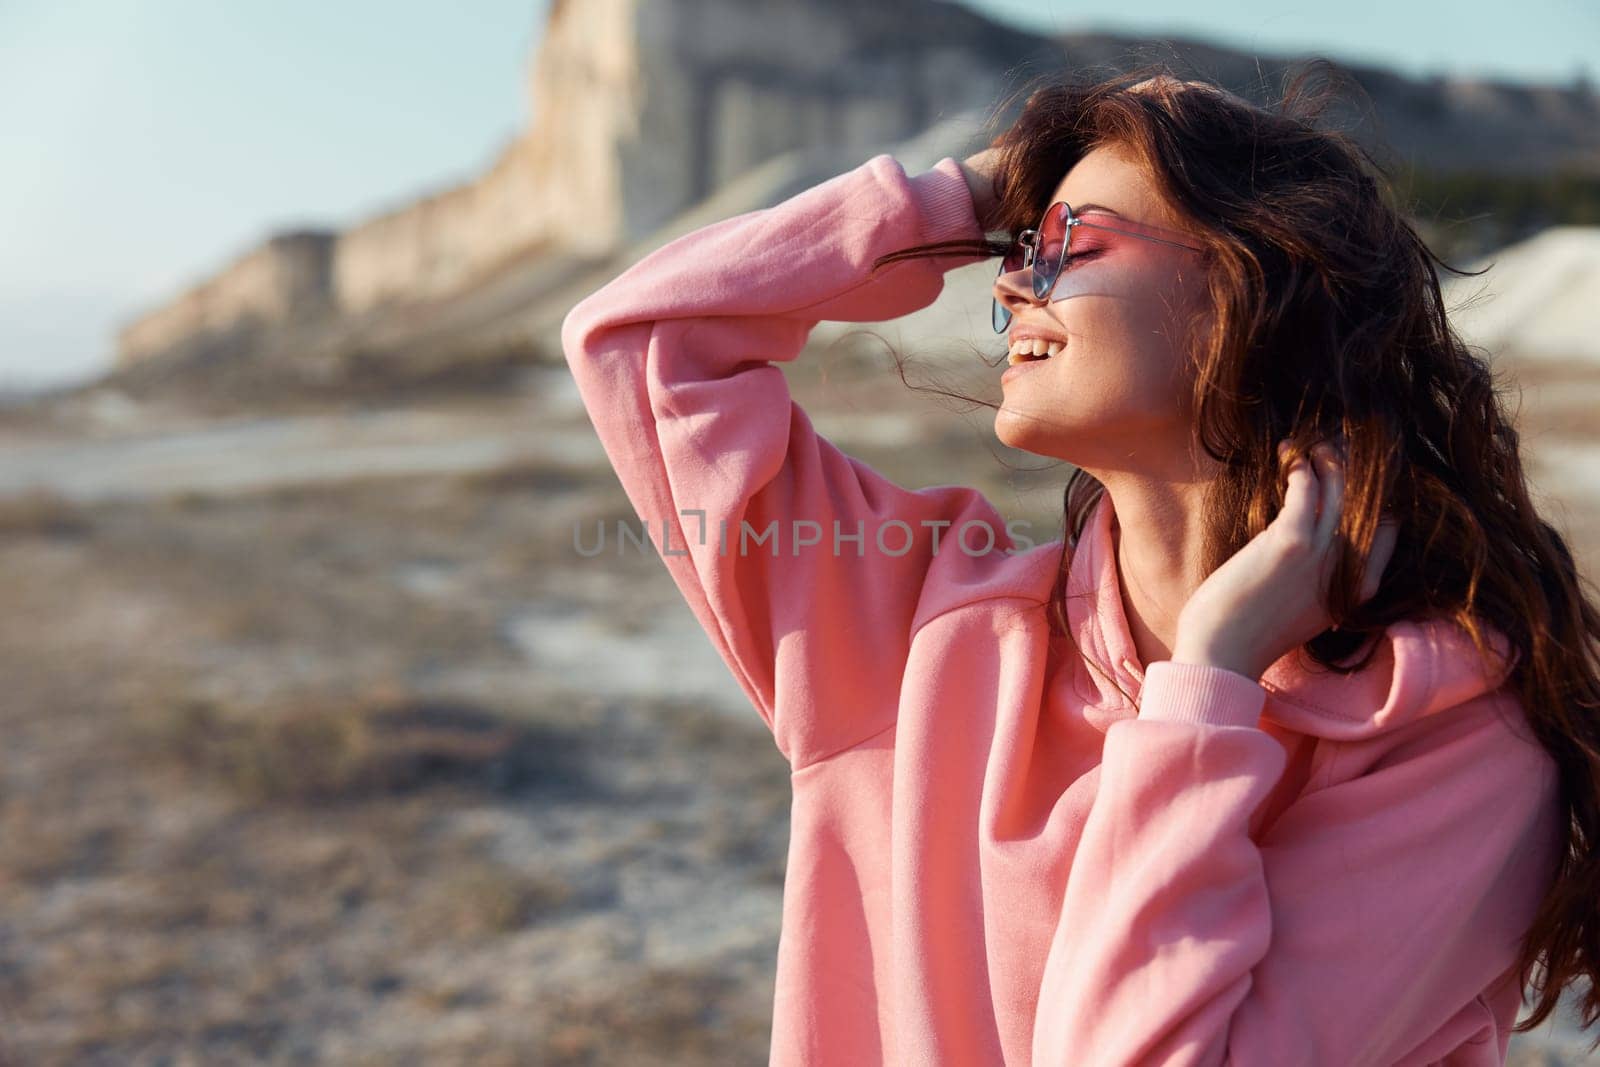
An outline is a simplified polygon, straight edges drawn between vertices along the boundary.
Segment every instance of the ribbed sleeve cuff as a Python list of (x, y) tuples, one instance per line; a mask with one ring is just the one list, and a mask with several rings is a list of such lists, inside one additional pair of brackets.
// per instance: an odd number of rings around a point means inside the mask
[(909, 181), (920, 207), (923, 241), (929, 243), (967, 238), (980, 239), (984, 236), (979, 227), (970, 189), (955, 157), (945, 157), (930, 169), (912, 177)]
[(1148, 665), (1141, 686), (1138, 719), (1201, 724), (1257, 726), (1265, 703), (1266, 691), (1259, 683), (1235, 671), (1216, 666), (1156, 660)]

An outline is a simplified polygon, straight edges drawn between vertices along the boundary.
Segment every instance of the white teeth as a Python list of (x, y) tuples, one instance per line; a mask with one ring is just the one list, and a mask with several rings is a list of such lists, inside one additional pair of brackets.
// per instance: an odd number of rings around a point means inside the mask
[(1008, 352), (1008, 364), (1013, 365), (1029, 359), (1042, 356), (1047, 357), (1057, 355), (1065, 346), (1063, 342), (1038, 339), (1020, 339), (1011, 345)]

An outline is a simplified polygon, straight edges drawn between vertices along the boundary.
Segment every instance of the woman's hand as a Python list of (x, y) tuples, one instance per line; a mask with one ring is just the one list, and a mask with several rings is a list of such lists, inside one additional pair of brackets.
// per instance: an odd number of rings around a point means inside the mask
[[(1326, 441), (1313, 448), (1317, 471), (1302, 458), (1289, 470), (1285, 504), (1270, 525), (1204, 580), (1180, 612), (1177, 635), (1170, 657), (1171, 661), (1219, 666), (1257, 680), (1270, 664), (1333, 624), (1325, 606), (1327, 579), (1333, 565), (1344, 492), (1343, 460)], [(1375, 594), (1396, 542), (1397, 523), (1383, 518), (1376, 533), (1359, 598), (1363, 602)], [(1287, 442), (1279, 444), (1280, 460)]]
[(972, 195), (976, 215), (982, 231), (988, 233), (995, 225), (995, 214), (998, 204), (998, 198), (993, 184), (1000, 153), (999, 149), (990, 147), (966, 158), (960, 165)]

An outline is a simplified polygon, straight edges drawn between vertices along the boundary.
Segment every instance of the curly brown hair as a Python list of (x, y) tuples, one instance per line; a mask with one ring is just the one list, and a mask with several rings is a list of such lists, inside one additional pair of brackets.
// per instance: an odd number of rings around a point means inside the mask
[[(1348, 464), (1340, 553), (1332, 574), (1327, 607), (1335, 624), (1302, 647), (1330, 671), (1353, 672), (1368, 664), (1387, 625), (1400, 620), (1441, 616), (1459, 623), (1488, 656), (1485, 622), (1507, 638), (1519, 657), (1506, 683), (1518, 691), (1534, 734), (1559, 765), (1567, 830), (1551, 886), (1525, 936), (1518, 961), (1524, 989), (1533, 981), (1538, 1003), (1516, 1030), (1531, 1030), (1556, 1009), (1564, 987), (1588, 978), (1581, 1025), (1600, 1019), (1600, 906), (1600, 610), (1565, 541), (1532, 504), (1514, 427), (1493, 369), (1452, 330), (1434, 264), (1464, 275), (1435, 256), (1399, 206), (1389, 173), (1355, 139), (1318, 121), (1349, 80), (1323, 58), (1292, 67), (1277, 102), (1259, 107), (1209, 82), (1180, 80), (1164, 62), (1096, 78), (1070, 72), (1044, 75), (1013, 95), (1027, 99), (1018, 116), (995, 140), (998, 231), (981, 239), (921, 245), (879, 257), (874, 270), (910, 257), (1004, 255), (1013, 234), (1036, 223), (1068, 169), (1097, 146), (1131, 150), (1163, 199), (1204, 245), (1211, 316), (1190, 333), (1197, 442), (1223, 466), (1209, 488), (1204, 552), (1208, 574), (1265, 528), (1283, 504), (1282, 469), (1322, 439), (1342, 439)], [(1067, 558), (1104, 485), (1075, 468), (1064, 490), (1067, 537), (1049, 610), (1055, 632), (1069, 638), (1064, 601)], [(1362, 570), (1381, 515), (1399, 522), (1397, 545), (1376, 595), (1361, 603)], [(1293, 451), (1280, 465), (1275, 442), (1291, 438)], [(1366, 656), (1348, 662), (1370, 640)]]

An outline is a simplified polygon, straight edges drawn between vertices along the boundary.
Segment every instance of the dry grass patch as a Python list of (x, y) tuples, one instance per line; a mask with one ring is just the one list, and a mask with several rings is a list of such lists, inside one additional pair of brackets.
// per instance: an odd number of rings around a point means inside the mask
[(244, 710), (205, 697), (181, 696), (138, 709), (131, 719), (137, 742), (148, 752), (165, 756), (219, 781), (247, 801), (325, 804), (394, 795), (442, 785), (470, 786), (499, 792), (580, 787), (585, 783), (582, 737), (546, 723), (522, 723), (470, 703), (415, 698), (386, 685), (350, 696), (319, 694), (285, 699), (270, 708)]
[(423, 942), (476, 940), (506, 934), (543, 920), (580, 900), (579, 887), (557, 872), (525, 874), (493, 860), (474, 856), (425, 884), (420, 898), (408, 911), (407, 924)]
[(565, 994), (552, 1017), (560, 1020), (548, 1033), (531, 1061), (556, 1067), (576, 1067), (620, 1063), (636, 1065), (757, 1062), (765, 1058), (770, 1042), (770, 1013), (761, 997), (751, 996), (740, 977), (718, 961), (693, 966), (648, 968), (622, 979), (604, 994)]
[(458, 485), (467, 491), (497, 493), (530, 493), (537, 494), (583, 490), (595, 487), (597, 482), (603, 483), (595, 471), (527, 460), (514, 460), (496, 467), (464, 473), (458, 477)]
[(34, 488), (18, 494), (0, 497), (0, 536), (27, 537), (74, 537), (86, 535), (92, 528), (90, 517), (84, 508), (61, 493), (46, 488)]

